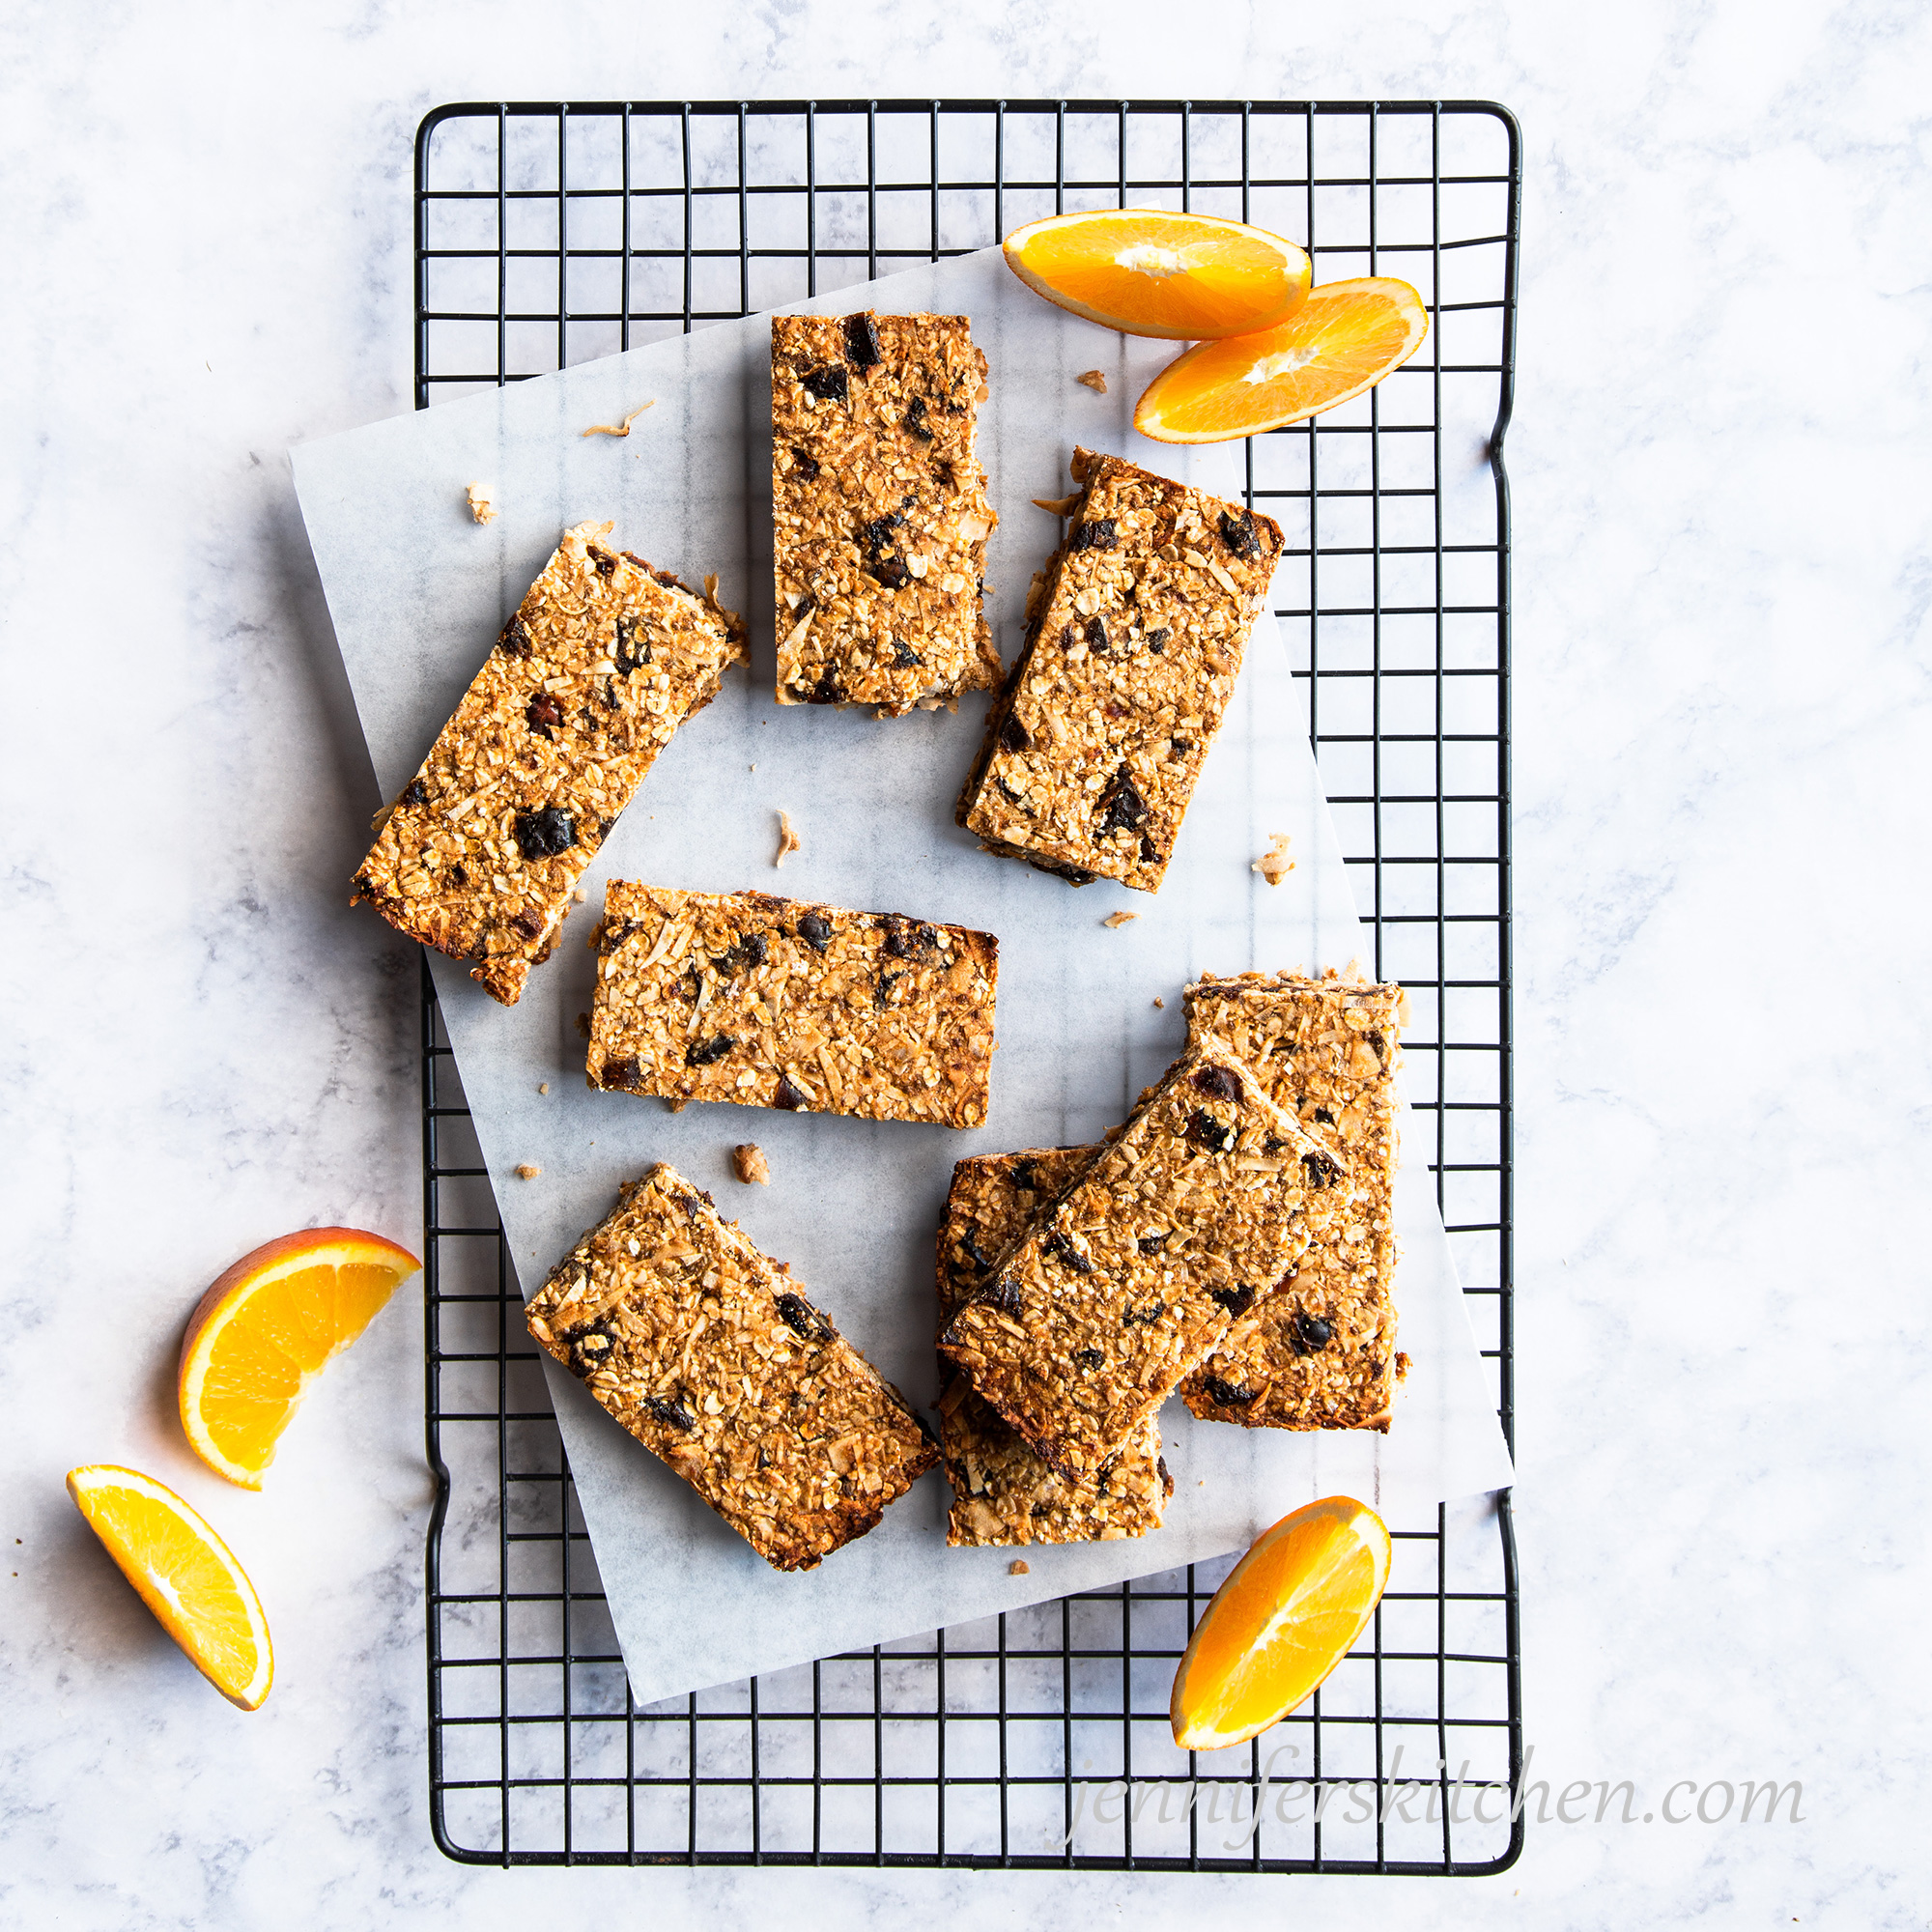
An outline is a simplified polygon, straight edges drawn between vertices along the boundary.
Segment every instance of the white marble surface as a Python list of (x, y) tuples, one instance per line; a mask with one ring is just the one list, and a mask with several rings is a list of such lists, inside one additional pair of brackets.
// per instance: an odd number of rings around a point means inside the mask
[[(771, 3), (725, 14), (652, 7), (561, 22), (497, 5), (223, 7), (14, 10), (1, 21), (0, 613), (13, 728), (1, 768), (6, 899), (4, 1509), (0, 1509), (0, 1920), (11, 1926), (510, 1925), (571, 1911), (611, 1922), (887, 1924), (971, 1910), (979, 1921), (1173, 1924), (1299, 1906), (1332, 1924), (1925, 1924), (1932, 1906), (1919, 1814), (1926, 1783), (1924, 1282), (1914, 1233), (1927, 1134), (1922, 745), (1928, 714), (1927, 82), (1932, 37), (1922, 9), (1867, 5), (1225, 7), (1176, 32), (1170, 8)], [(1507, 1877), (1463, 1884), (880, 1875), (461, 1871), (426, 1833), (419, 1583), (425, 1504), (414, 1303), (405, 1295), (312, 1401), (261, 1498), (198, 1474), (170, 1423), (169, 1356), (193, 1293), (241, 1248), (310, 1217), (411, 1230), (417, 1216), (412, 958), (338, 902), (375, 796), (291, 502), (286, 445), (409, 406), (410, 134), (423, 110), (447, 99), (930, 92), (1497, 97), (1520, 115), (1528, 143), (1516, 477), (1520, 1523), (1528, 1737), (1555, 1779), (1803, 1778), (1805, 1824), (1544, 1827)], [(72, 1463), (130, 1460), (176, 1483), (234, 1537), (274, 1607), (280, 1684), (247, 1720), (207, 1692), (94, 1549), (59, 1488)]]

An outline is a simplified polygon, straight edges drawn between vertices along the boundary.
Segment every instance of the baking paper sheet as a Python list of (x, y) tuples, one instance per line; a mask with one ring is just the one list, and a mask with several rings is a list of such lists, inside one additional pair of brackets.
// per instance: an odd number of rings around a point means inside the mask
[[(1368, 958), (1308, 740), (1305, 704), (1271, 619), (1264, 618), (1157, 897), (1103, 882), (1083, 889), (980, 851), (951, 816), (987, 701), (895, 720), (772, 700), (768, 321), (756, 316), (302, 446), (293, 454), (298, 495), (375, 768), (386, 797), (404, 785), (566, 525), (612, 519), (618, 543), (695, 582), (710, 571), (752, 626), (754, 666), (674, 738), (584, 878), (589, 895), (514, 1009), (499, 1009), (456, 963), (431, 955), (443, 1014), (526, 1295), (648, 1162), (666, 1159), (705, 1187), (914, 1401), (935, 1394), (933, 1237), (954, 1160), (972, 1152), (1096, 1140), (1183, 1045), (1182, 984), (1205, 971), (1338, 967)], [(925, 1477), (872, 1533), (804, 1576), (776, 1574), (554, 1363), (544, 1365), (634, 1694), (642, 1702), (1229, 1552), (1300, 1502), (1341, 1491), (1411, 1523), (1444, 1498), (1507, 1485), (1510, 1466), (1425, 1167), (1398, 1174), (1400, 1342), (1412, 1361), (1389, 1435), (1292, 1435), (1194, 1422), (1177, 1399), (1163, 1412), (1164, 1452), (1178, 1486), (1162, 1530), (1142, 1540), (1027, 1549), (1028, 1575), (1010, 1576), (1011, 1549), (948, 1549), (944, 1476)], [(990, 1124), (976, 1132), (695, 1103), (674, 1117), (662, 1101), (587, 1090), (576, 1019), (592, 999), (588, 937), (608, 876), (714, 892), (751, 888), (989, 928), (1002, 944)], [(1130, 405), (1173, 346), (1120, 338), (1038, 301), (987, 250), (796, 305), (804, 311), (965, 312), (992, 368), (979, 441), (1002, 521), (989, 546), (989, 616), (1010, 663), (1029, 580), (1057, 541), (1058, 525), (1028, 499), (1063, 496), (1076, 440), (1223, 491), (1237, 491), (1239, 445), (1196, 460), (1133, 433)], [(766, 1151), (773, 1183), (747, 1187), (731, 1177), (730, 1147), (750, 1139)], [(1250, 867), (1281, 832), (1296, 867), (1272, 889)], [(805, 848), (774, 871), (779, 808), (799, 825)], [(501, 514), (477, 526), (463, 505), (469, 481), (485, 483)], [(629, 438), (582, 437), (653, 399)], [(1102, 397), (1074, 380), (1098, 365), (1111, 386)]]

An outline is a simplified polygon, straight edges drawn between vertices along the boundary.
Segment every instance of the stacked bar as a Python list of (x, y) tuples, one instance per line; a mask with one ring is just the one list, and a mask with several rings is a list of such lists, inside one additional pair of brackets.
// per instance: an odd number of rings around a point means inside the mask
[(1407, 1000), (1399, 985), (1252, 973), (1225, 980), (1208, 977), (1185, 989), (1189, 1040), (1234, 1053), (1265, 1083), (1270, 1098), (1347, 1163), (1351, 1186), (1328, 1197), (1321, 1216), (1311, 1216), (1309, 1243), (1282, 1293), (1260, 1306), (1246, 1335), (1225, 1338), (1181, 1387), (1195, 1416), (1252, 1427), (1388, 1430), (1394, 1390), (1407, 1363), (1395, 1350), (1393, 1178), (1397, 1148), (1395, 1073)]
[(811, 1569), (831, 1551), (867, 1532), (939, 1456), (923, 1421), (794, 1286), (784, 1265), (766, 1257), (674, 1169), (660, 1163), (624, 1190), (618, 1208), (579, 1241), (526, 1310), (529, 1331), (542, 1348), (578, 1377), (604, 1408), (673, 1469), (765, 1559), (780, 1571)]
[(1090, 1483), (1156, 1412), (1163, 1399), (1283, 1281), (1307, 1242), (1304, 1208), (1309, 1197), (1346, 1180), (1344, 1165), (1268, 1099), (1255, 1074), (1212, 1043), (1191, 1046), (1142, 1102), (1123, 1129), (987, 1270), (982, 1287), (940, 1333), (940, 1350), (968, 1375), (975, 1390), (1052, 1470), (1069, 1483)]
[(1101, 875), (1149, 893), (1158, 889), (1199, 775), (1235, 688), (1249, 632), (1264, 605), (1283, 536), (1272, 519), (1084, 448), (1072, 461), (1080, 494), (1068, 501), (1065, 539), (1030, 597), (1026, 644), (989, 716), (984, 742), (954, 815), (992, 851), (1021, 859), (1081, 886)]
[(453, 957), (476, 960), (470, 975), (503, 1005), (516, 1004), (531, 966), (548, 958), (578, 880), (677, 726), (715, 696), (726, 667), (746, 655), (743, 624), (716, 602), (714, 578), (701, 597), (636, 556), (608, 547), (611, 524), (585, 524), (568, 530), (410, 783), (379, 822), (379, 838), (355, 877), (353, 902), (369, 902), (397, 929)]
[(868, 311), (844, 317), (776, 316), (772, 327), (774, 553), (778, 647), (777, 696), (780, 703), (862, 703), (893, 716), (953, 699), (961, 691), (996, 687), (1002, 667), (981, 611), (985, 540), (996, 523), (974, 449), (977, 404), (985, 397), (986, 365), (964, 316), (877, 316)]
[[(1157, 1528), (1174, 1485), (1160, 1453), (1159, 1417), (1152, 1416), (1087, 1480), (1069, 1481), (1050, 1468), (972, 1388), (966, 1377), (941, 1357), (940, 1445), (953, 1494), (947, 1540), (952, 1547), (1030, 1545), (1122, 1539)], [(1037, 1210), (1062, 1196), (1094, 1156), (1092, 1149), (1062, 1149), (971, 1157), (956, 1164), (938, 1240), (937, 1278), (942, 1328), (984, 1288), (987, 1268), (1019, 1238)]]
[(706, 895), (611, 880), (593, 945), (599, 954), (586, 1067), (589, 1085), (634, 1094), (973, 1127), (986, 1122), (995, 1012), (998, 941), (988, 932), (750, 893)]

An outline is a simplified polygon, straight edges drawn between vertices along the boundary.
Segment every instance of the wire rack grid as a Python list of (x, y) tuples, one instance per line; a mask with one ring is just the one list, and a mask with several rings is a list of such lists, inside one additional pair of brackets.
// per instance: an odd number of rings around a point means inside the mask
[[(1506, 1434), (1512, 1395), (1508, 495), (1501, 449), (1511, 406), (1520, 143), (1509, 113), (1487, 102), (845, 101), (461, 104), (434, 111), (416, 145), (415, 400), (420, 407), (994, 242), (1021, 221), (1066, 209), (1155, 204), (1243, 217), (1302, 241), (1323, 279), (1396, 272), (1422, 290), (1434, 327), (1419, 356), (1361, 400), (1246, 444), (1246, 493), (1288, 530), (1278, 617), (1309, 692), (1315, 745), (1375, 950), (1375, 971), (1409, 988), (1410, 1158), (1424, 1142)], [(422, 983), (428, 1453), (439, 1483), (427, 1551), (430, 1800), (435, 1841), (453, 1860), (492, 1863), (794, 1864), (1479, 1874), (1506, 1868), (1523, 1841), (1509, 1804), (1521, 1762), (1517, 1581), (1508, 1493), (1396, 1524), (1392, 1581), (1363, 1641), (1306, 1707), (1247, 1748), (1202, 1756), (1173, 1747), (1165, 1708), (1174, 1664), (1228, 1559), (645, 1707), (633, 1703), (427, 969)]]

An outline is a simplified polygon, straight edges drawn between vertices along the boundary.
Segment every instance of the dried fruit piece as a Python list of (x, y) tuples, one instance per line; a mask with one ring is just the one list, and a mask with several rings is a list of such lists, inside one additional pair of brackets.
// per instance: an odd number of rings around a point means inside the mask
[(1208, 1375), (1204, 1379), (1205, 1385), (1214, 1403), (1222, 1406), (1240, 1407), (1250, 1405), (1256, 1399), (1253, 1391), (1213, 1375)]
[(776, 1304), (781, 1317), (801, 1339), (817, 1342), (829, 1341), (836, 1332), (830, 1319), (799, 1293), (787, 1291), (776, 1295)]
[(801, 918), (798, 923), (798, 935), (815, 950), (822, 952), (826, 950), (836, 929), (832, 922), (815, 913), (808, 913)]
[(841, 322), (846, 357), (854, 366), (864, 370), (879, 365), (883, 359), (878, 332), (872, 313), (868, 311), (845, 316)]
[(514, 822), (514, 835), (524, 858), (529, 861), (559, 855), (577, 843), (576, 826), (570, 812), (555, 807), (546, 807), (533, 811), (517, 813)]
[(1118, 544), (1116, 519), (1095, 517), (1083, 520), (1075, 531), (1069, 549), (1073, 554), (1094, 550), (1113, 550)]
[(1193, 1077), (1193, 1085), (1197, 1090), (1228, 1102), (1238, 1102), (1242, 1097), (1242, 1087), (1238, 1076), (1229, 1067), (1211, 1064), (1202, 1067)]
[(694, 1067), (712, 1065), (725, 1057), (736, 1044), (735, 1037), (726, 1033), (721, 1033), (707, 1040), (694, 1044), (686, 1051), (685, 1064)]
[(1147, 806), (1126, 765), (1122, 763), (1101, 798), (1102, 817), (1095, 838), (1102, 838), (1122, 830), (1138, 831), (1147, 819)]
[(1332, 1331), (1330, 1322), (1298, 1310), (1294, 1317), (1294, 1341), (1296, 1352), (1303, 1355), (1317, 1352), (1325, 1348), (1331, 1338)]
[(809, 1107), (810, 1097), (792, 1081), (788, 1075), (781, 1073), (774, 1098), (774, 1106), (782, 1110), (793, 1111)]
[(526, 712), (526, 718), (530, 726), (547, 737), (564, 723), (564, 713), (554, 695), (545, 692), (539, 692), (532, 696)]
[(806, 371), (801, 378), (802, 387), (818, 401), (846, 401), (848, 396), (847, 371), (843, 364), (827, 364)]

